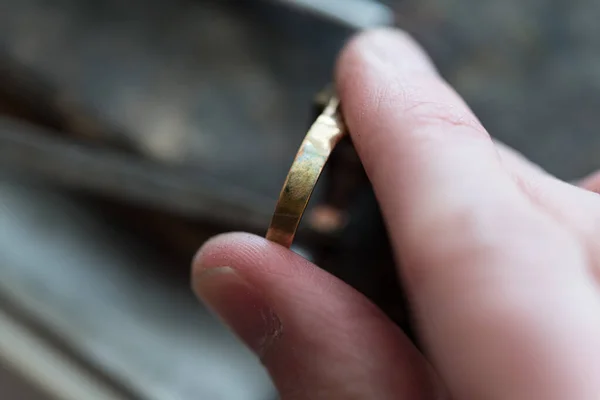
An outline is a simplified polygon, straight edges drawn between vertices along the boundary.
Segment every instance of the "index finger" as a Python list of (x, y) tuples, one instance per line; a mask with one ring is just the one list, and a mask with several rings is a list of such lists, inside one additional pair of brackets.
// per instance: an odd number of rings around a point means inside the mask
[[(337, 85), (350, 134), (376, 192), (400, 265), (401, 276), (409, 296), (419, 332), (433, 364), (457, 398), (490, 398), (506, 388), (516, 391), (523, 389), (518, 381), (519, 377), (539, 364), (540, 354), (552, 358), (533, 340), (553, 323), (540, 310), (556, 296), (558, 282), (570, 280), (560, 268), (580, 260), (576, 250), (543, 213), (535, 209), (503, 168), (493, 143), (488, 134), (463, 101), (442, 79), (419, 47), (408, 36), (392, 31), (376, 31), (361, 35), (348, 45), (338, 61)], [(539, 247), (543, 245), (568, 247), (567, 258), (559, 258)], [(541, 276), (547, 280), (543, 283), (533, 281)], [(530, 296), (534, 282), (537, 296)], [(532, 312), (530, 304), (542, 305)]]
[(426, 55), (408, 36), (392, 30), (381, 30), (367, 33), (355, 38), (344, 50), (338, 62), (337, 81), (345, 118), (354, 143), (376, 192), (395, 244), (406, 248), (419, 247), (423, 237), (430, 237), (465, 212), (490, 212), (500, 203), (515, 201), (518, 194), (513, 183), (501, 168), (498, 155), (488, 134), (464, 102), (440, 77)]

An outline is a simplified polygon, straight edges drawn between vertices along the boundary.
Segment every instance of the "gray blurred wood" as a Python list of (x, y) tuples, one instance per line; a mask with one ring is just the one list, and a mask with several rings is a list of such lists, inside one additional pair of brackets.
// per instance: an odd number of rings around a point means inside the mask
[[(287, 171), (308, 124), (312, 98), (330, 79), (336, 53), (351, 30), (313, 16), (261, 1), (136, 0), (125, 2), (118, 0), (62, 0), (51, 2), (40, 0), (2, 0), (0, 18), (0, 54), (6, 77), (4, 87), (12, 86), (10, 93), (27, 99), (29, 106), (56, 111), (66, 129), (78, 132), (80, 137), (94, 142), (100, 137), (189, 177), (205, 177), (215, 184), (210, 187), (219, 195), (219, 185), (249, 194), (249, 199), (218, 197), (240, 207), (233, 215), (253, 217), (274, 204)], [(210, 217), (211, 213), (189, 205), (198, 198), (185, 198), (185, 191), (176, 191), (162, 195), (182, 204), (180, 209)], [(206, 188), (188, 188), (204, 193)], [(252, 198), (268, 199), (257, 203)], [(248, 205), (257, 207), (248, 213)]]
[(20, 375), (16, 373), (11, 369), (0, 364), (0, 393), (4, 399), (10, 400), (14, 399), (25, 400), (56, 400), (41, 391)]
[(274, 396), (274, 390), (259, 361), (203, 308), (192, 295), (187, 279), (180, 281), (168, 272), (172, 266), (152, 248), (116, 227), (113, 221), (106, 221), (78, 201), (62, 193), (0, 174), (0, 298), (6, 299), (62, 340), (83, 359), (141, 398), (151, 400), (271, 400)]
[(241, 188), (211, 179), (210, 174), (202, 175), (194, 174), (180, 166), (157, 163), (134, 155), (118, 152), (102, 147), (79, 144), (48, 130), (12, 119), (0, 117), (0, 166), (50, 180), (68, 187), (101, 193), (129, 202), (140, 202), (176, 214), (188, 216), (202, 216), (206, 219), (234, 226), (258, 230), (267, 225), (274, 205), (271, 199)]
[(97, 370), (82, 362), (76, 362), (58, 347), (42, 336), (40, 330), (23, 322), (23, 313), (15, 312), (15, 307), (8, 307), (4, 297), (0, 302), (0, 395), (3, 399), (16, 400), (141, 400), (137, 396), (121, 391), (112, 385), (113, 381), (100, 378), (100, 374), (95, 374), (89, 369)]

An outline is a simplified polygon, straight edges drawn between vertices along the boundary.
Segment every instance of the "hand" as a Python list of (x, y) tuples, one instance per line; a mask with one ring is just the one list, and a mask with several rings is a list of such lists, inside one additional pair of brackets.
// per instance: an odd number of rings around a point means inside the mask
[(422, 50), (404, 34), (386, 30), (362, 34), (347, 45), (340, 58), (337, 71), (337, 84), (351, 136), (378, 197), (401, 268), (397, 271), (407, 290), (424, 354), (418, 351), (397, 327), (361, 294), (291, 251), (247, 233), (218, 236), (203, 247), (196, 258), (193, 272), (195, 291), (262, 359), (284, 400), (326, 399), (489, 400), (600, 400), (600, 199), (593, 189), (600, 188), (599, 178), (589, 178), (582, 188), (555, 179), (513, 151), (495, 143), (459, 96), (441, 79)]

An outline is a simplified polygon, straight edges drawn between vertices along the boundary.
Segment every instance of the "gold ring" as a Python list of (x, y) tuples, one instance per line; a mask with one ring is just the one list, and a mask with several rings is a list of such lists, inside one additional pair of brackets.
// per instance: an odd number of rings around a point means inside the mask
[(338, 97), (332, 96), (323, 112), (319, 115), (304, 139), (291, 167), (281, 192), (266, 238), (288, 248), (290, 248), (303, 214), (322, 171), (332, 151), (347, 131), (341, 115)]

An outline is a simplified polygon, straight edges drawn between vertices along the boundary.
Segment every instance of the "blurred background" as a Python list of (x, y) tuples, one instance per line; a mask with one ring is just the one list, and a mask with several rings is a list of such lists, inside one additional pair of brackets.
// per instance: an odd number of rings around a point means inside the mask
[[(577, 179), (600, 166), (600, 135), (595, 134), (600, 116), (600, 3), (586, 0), (386, 0), (0, 0), (0, 398), (10, 400), (147, 400), (270, 400), (278, 397), (263, 369), (250, 353), (194, 299), (189, 288), (189, 263), (195, 251), (208, 237), (223, 231), (242, 230), (264, 234), (292, 159), (323, 98), (322, 91), (330, 82), (336, 54), (353, 32), (373, 26), (396, 25), (412, 33), (425, 46), (443, 74), (467, 100), (492, 134), (563, 179)], [(337, 147), (303, 221), (294, 250), (337, 275), (367, 295), (409, 332), (400, 288), (394, 282), (392, 257), (374, 196), (350, 141)]]

